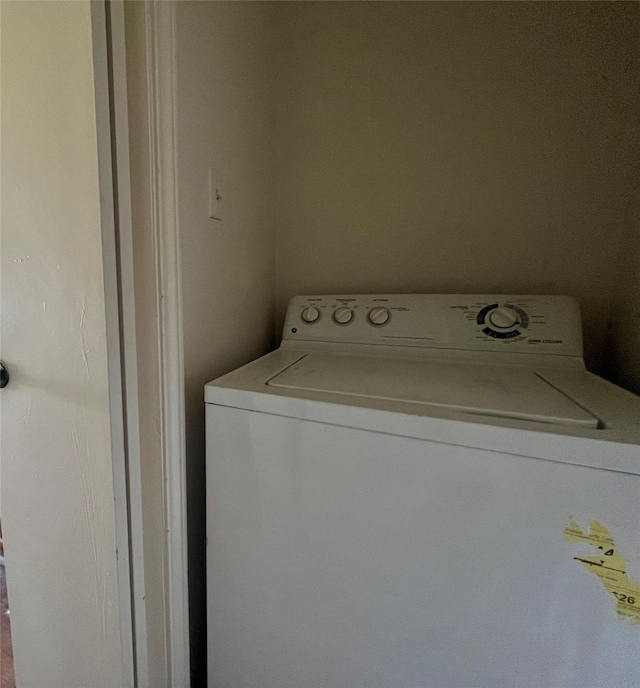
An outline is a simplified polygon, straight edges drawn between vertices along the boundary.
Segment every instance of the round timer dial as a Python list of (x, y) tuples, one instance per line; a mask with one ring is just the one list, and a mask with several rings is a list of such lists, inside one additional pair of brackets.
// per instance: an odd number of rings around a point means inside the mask
[(512, 307), (499, 307), (489, 313), (488, 320), (492, 326), (498, 329), (507, 329), (517, 325), (519, 321), (518, 314)]
[(486, 306), (479, 311), (476, 318), (477, 324), (483, 328), (482, 331), (485, 335), (495, 339), (512, 339), (522, 335), (522, 330), (528, 328), (529, 320), (527, 313), (520, 307), (510, 303), (504, 304), (495, 303)]

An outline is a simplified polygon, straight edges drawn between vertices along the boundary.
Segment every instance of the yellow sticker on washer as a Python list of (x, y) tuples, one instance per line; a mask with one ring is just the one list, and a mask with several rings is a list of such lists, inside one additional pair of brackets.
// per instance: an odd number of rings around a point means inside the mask
[(564, 532), (565, 539), (572, 542), (587, 543), (597, 550), (597, 555), (573, 558), (578, 561), (590, 572), (598, 577), (607, 591), (611, 593), (616, 597), (618, 614), (628, 619), (631, 623), (640, 625), (640, 582), (630, 579), (626, 571), (626, 565), (624, 557), (606, 527), (596, 520), (591, 520), (588, 534), (583, 532), (580, 527), (575, 521), (571, 520)]

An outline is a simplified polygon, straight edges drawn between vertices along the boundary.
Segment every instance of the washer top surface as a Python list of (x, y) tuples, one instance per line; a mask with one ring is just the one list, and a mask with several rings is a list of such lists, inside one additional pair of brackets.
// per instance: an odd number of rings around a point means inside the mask
[(578, 304), (569, 298), (556, 296), (372, 294), (368, 295), (302, 296), (291, 299), (285, 319), (280, 348), (205, 385), (206, 404), (365, 430), (640, 474), (640, 398), (587, 371), (582, 358), (582, 337)]
[(587, 428), (598, 428), (598, 419), (551, 385), (536, 371), (523, 368), (444, 361), (418, 360), (338, 354), (310, 353), (268, 381), (268, 386), (301, 391), (321, 392), (337, 395), (421, 404), (459, 412)]

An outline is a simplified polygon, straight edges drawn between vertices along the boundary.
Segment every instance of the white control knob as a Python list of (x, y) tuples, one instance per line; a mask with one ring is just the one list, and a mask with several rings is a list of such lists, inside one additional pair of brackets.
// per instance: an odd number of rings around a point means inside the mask
[(518, 313), (513, 309), (509, 307), (499, 307), (489, 312), (489, 321), (491, 325), (500, 329), (507, 329), (512, 327), (518, 323)]
[(342, 307), (337, 309), (336, 309), (333, 315), (333, 318), (336, 323), (344, 325), (349, 323), (353, 320), (354, 316), (354, 312), (350, 308)]
[(385, 325), (389, 321), (391, 317), (391, 313), (387, 308), (381, 307), (375, 307), (370, 310), (367, 317), (368, 321), (373, 325), (380, 326)]
[(321, 315), (319, 309), (314, 306), (309, 306), (302, 311), (301, 318), (304, 322), (309, 324), (314, 323), (318, 321)]

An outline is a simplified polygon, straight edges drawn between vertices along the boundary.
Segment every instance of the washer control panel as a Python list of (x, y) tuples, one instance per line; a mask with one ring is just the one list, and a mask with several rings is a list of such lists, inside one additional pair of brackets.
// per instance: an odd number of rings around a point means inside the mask
[(291, 300), (285, 320), (283, 340), (325, 341), (471, 350), (508, 351), (516, 353), (537, 353), (582, 356), (582, 335), (579, 308), (575, 300), (565, 296), (481, 295), (396, 295), (299, 296)]

